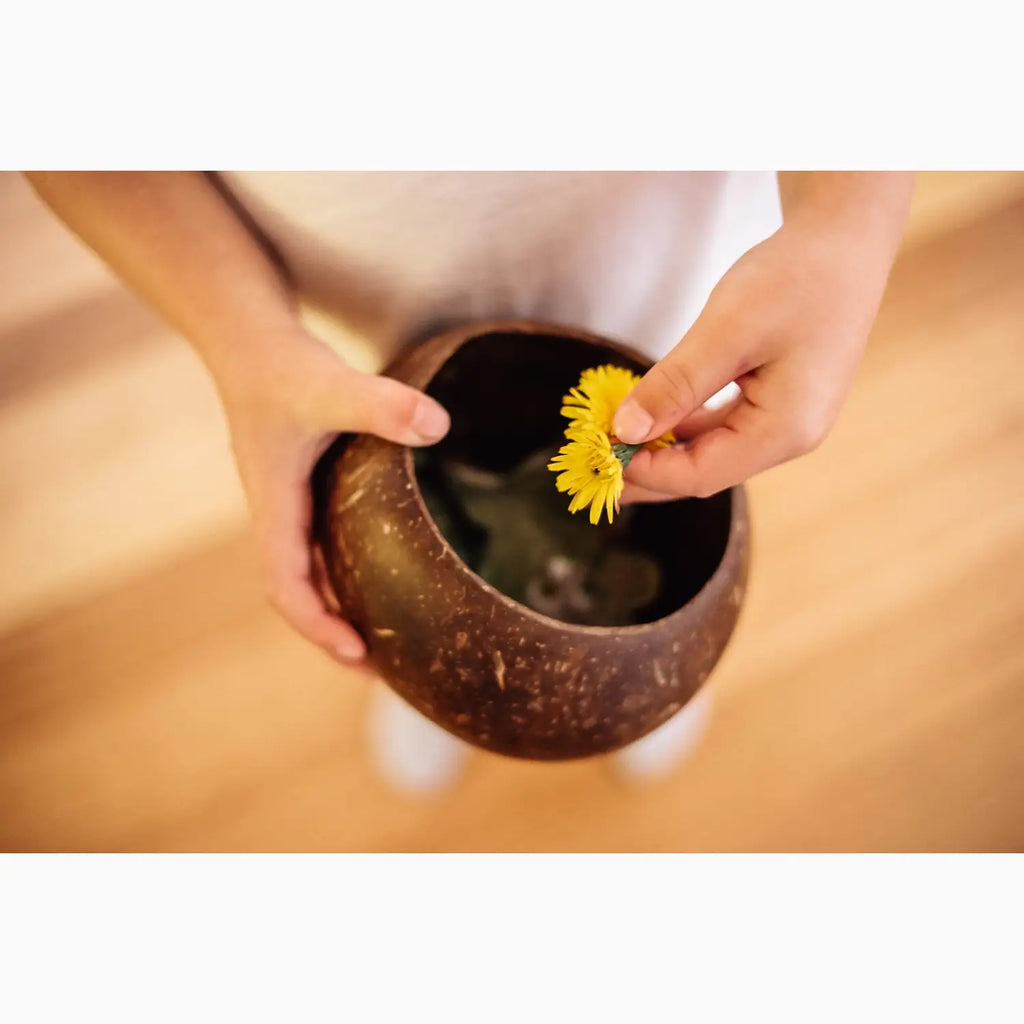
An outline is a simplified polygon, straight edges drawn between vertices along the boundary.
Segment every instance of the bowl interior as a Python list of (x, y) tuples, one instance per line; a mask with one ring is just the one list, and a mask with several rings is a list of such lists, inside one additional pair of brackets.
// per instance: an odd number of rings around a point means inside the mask
[[(492, 474), (508, 474), (535, 453), (561, 446), (567, 421), (560, 413), (562, 399), (586, 368), (611, 362), (643, 374), (645, 366), (614, 350), (576, 338), (497, 331), (468, 340), (438, 371), (426, 390), (451, 412), (452, 428), (440, 444), (416, 451), (416, 474), (425, 499), (438, 484), (440, 470), (454, 461)], [(601, 626), (652, 622), (678, 611), (704, 587), (721, 562), (729, 536), (732, 498), (728, 491), (709, 498), (631, 506), (612, 524), (590, 525), (585, 511), (570, 516), (567, 497), (554, 490), (554, 475), (541, 467), (531, 478), (543, 483), (545, 509), (551, 495), (565, 507), (551, 520), (563, 545), (614, 545), (617, 550), (629, 552), (619, 564), (623, 590), (632, 583), (629, 558), (637, 555), (656, 564), (655, 582), (622, 619), (622, 609), (610, 609), (608, 621), (584, 620)], [(522, 530), (542, 514), (523, 502), (522, 488), (507, 490), (502, 505), (510, 546), (519, 541), (519, 549), (506, 552), (505, 563), (514, 563), (548, 542)], [(435, 525), (472, 569), (476, 569), (487, 542), (487, 532), (465, 519), (454, 537), (451, 517), (438, 515), (433, 505)], [(490, 582), (508, 593), (494, 578)]]

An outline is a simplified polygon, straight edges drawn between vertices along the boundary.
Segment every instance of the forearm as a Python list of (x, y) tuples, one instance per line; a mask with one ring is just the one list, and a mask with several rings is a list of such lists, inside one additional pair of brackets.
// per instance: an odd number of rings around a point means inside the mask
[(259, 346), (298, 328), (297, 313), (289, 287), (263, 249), (210, 180), (199, 172), (38, 172), (26, 177), (49, 207), (130, 286), (191, 343), (218, 379), (250, 360)]
[(895, 257), (904, 229), (913, 189), (914, 176), (912, 172), (778, 172), (778, 182), (785, 225), (812, 224), (833, 234), (840, 232), (850, 242), (871, 250), (887, 270)]

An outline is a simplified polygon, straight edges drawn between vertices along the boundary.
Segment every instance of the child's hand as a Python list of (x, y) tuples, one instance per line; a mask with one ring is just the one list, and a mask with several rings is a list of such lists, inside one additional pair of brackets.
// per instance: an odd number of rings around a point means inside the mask
[(337, 607), (325, 575), (321, 553), (312, 543), (310, 477), (314, 465), (339, 432), (368, 432), (408, 446), (438, 442), (449, 429), (449, 416), (439, 404), (412, 388), (388, 378), (363, 374), (352, 369), (326, 346), (297, 329), (294, 337), (279, 339), (242, 371), (218, 377), (240, 476), (251, 506), (267, 595), (276, 608), (301, 634), (344, 662), (356, 661), (365, 654), (364, 644), (355, 630), (336, 615)]
[(450, 426), (446, 412), (432, 400), (397, 381), (354, 372), (329, 348), (303, 330), (290, 283), (210, 177), (197, 172), (38, 172), (28, 177), (41, 198), (142, 297), (188, 340), (207, 364), (224, 404), (240, 475), (254, 518), (267, 592), (272, 602), (300, 633), (346, 662), (360, 659), (366, 651), (359, 635), (330, 610), (336, 606), (311, 537), (310, 471), (339, 432), (369, 432), (403, 444), (420, 445), (440, 440)]
[[(765, 469), (814, 449), (829, 431), (850, 386), (878, 307), (896, 248), (892, 233), (875, 231), (870, 211), (859, 218), (837, 215), (830, 209), (791, 216), (777, 233), (744, 255), (722, 278), (695, 324), (675, 349), (651, 369), (619, 408), (614, 431), (623, 442), (638, 443), (672, 429), (686, 446), (638, 453), (627, 468), (624, 501), (647, 501), (686, 496), (705, 497), (736, 484)], [(713, 412), (702, 408), (703, 403), (733, 380), (741, 392), (725, 406)]]

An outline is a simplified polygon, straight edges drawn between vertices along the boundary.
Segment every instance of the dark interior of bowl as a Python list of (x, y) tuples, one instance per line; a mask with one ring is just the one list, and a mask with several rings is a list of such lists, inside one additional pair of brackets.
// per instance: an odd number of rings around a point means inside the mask
[[(468, 565), (500, 590), (555, 618), (596, 625), (624, 625), (655, 621), (677, 610), (694, 597), (714, 573), (724, 553), (730, 526), (731, 496), (727, 491), (710, 498), (626, 507), (613, 524), (590, 525), (585, 511), (570, 516), (567, 496), (555, 490), (555, 475), (546, 469), (544, 453), (553, 454), (564, 441), (565, 418), (560, 415), (562, 399), (586, 368), (612, 362), (643, 374), (644, 366), (602, 347), (571, 338), (511, 332), (491, 333), (469, 340), (442, 367), (426, 390), (451, 413), (452, 427), (447, 437), (436, 446), (415, 451), (418, 484), (437, 526)], [(573, 560), (601, 558), (605, 569), (614, 568), (614, 582), (579, 616), (549, 593), (553, 588), (577, 585), (570, 579), (526, 580), (543, 558), (571, 576)], [(498, 490), (488, 494), (495, 515), (502, 516), (500, 529), (489, 531), (464, 513), (459, 495), (452, 497), (451, 466), (466, 474), (480, 469), (481, 486)], [(532, 468), (525, 477), (521, 467), (533, 455)], [(523, 587), (529, 585), (536, 600), (523, 598)], [(652, 572), (647, 590), (642, 578)], [(592, 574), (581, 585), (591, 588)]]

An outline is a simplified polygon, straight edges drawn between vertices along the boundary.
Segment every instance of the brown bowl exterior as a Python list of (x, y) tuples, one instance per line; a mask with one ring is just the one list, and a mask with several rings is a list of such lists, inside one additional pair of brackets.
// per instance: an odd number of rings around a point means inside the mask
[[(744, 488), (731, 491), (731, 517), (723, 557), (703, 588), (683, 607), (656, 622), (624, 627), (577, 626), (548, 618), (510, 599), (482, 580), (456, 555), (432, 521), (419, 492), (410, 449), (369, 435), (358, 435), (326, 469), (326, 494), (321, 496), (322, 542), (329, 573), (344, 615), (364, 636), (372, 665), (402, 698), (452, 734), (495, 753), (541, 760), (570, 759), (612, 751), (639, 739), (678, 712), (710, 675), (734, 628), (745, 590), (749, 556), (749, 528)], [(439, 368), (467, 341), (494, 332), (566, 336), (586, 341), (649, 366), (649, 361), (627, 347), (559, 325), (522, 321), (490, 321), (450, 330), (402, 354), (386, 373), (424, 391)]]

